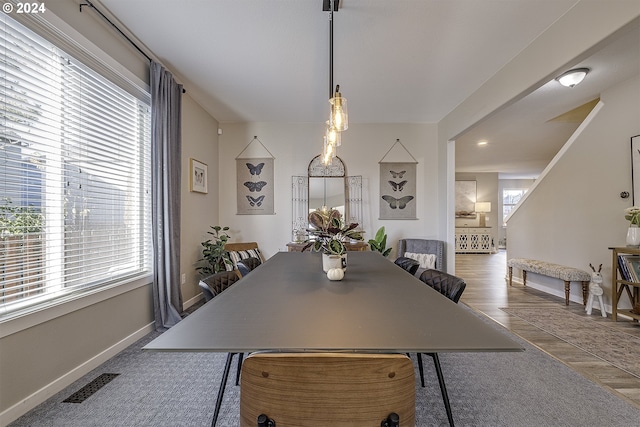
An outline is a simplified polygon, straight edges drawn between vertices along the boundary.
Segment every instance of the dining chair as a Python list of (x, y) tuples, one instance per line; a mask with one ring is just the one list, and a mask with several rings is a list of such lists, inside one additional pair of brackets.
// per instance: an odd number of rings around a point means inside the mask
[(435, 263), (433, 266), (421, 265), (416, 274), (417, 278), (428, 268), (430, 268), (444, 272), (446, 272), (446, 261), (445, 242), (440, 240), (426, 239), (409, 238), (407, 239), (400, 239), (398, 245), (397, 256), (400, 257), (418, 258), (421, 254), (431, 254), (435, 256)]
[(261, 264), (260, 258), (255, 257), (251, 257), (239, 260), (236, 265), (238, 270), (240, 273), (241, 277), (243, 277), (250, 273), (254, 269)]
[(232, 271), (222, 271), (208, 276), (199, 280), (198, 284), (205, 298), (205, 303), (226, 289), (242, 277), (234, 270)]
[(224, 248), (228, 253), (233, 265), (228, 267), (228, 269), (237, 269), (237, 265), (238, 261), (252, 257), (259, 259), (261, 263), (265, 261), (264, 257), (258, 246), (258, 242), (238, 242), (236, 243), (226, 243)]
[[(208, 301), (221, 293), (242, 278), (238, 269), (231, 271), (222, 271), (211, 275), (200, 280), (199, 284), (205, 297), (205, 301)], [(215, 426), (219, 413), (233, 357), (236, 353), (228, 353), (216, 402), (212, 425)], [(236, 386), (239, 382), (239, 372), (242, 362), (242, 357), (240, 354), (238, 362), (238, 373), (236, 377)]]
[(394, 262), (394, 263), (408, 272), (412, 275), (415, 275), (417, 271), (420, 266), (419, 262), (413, 259), (406, 257), (398, 257)]
[[(466, 287), (466, 283), (462, 278), (440, 271), (430, 269), (423, 272), (420, 276), (420, 280), (457, 304)], [(433, 359), (446, 411), (450, 426), (454, 427), (454, 422), (444, 379), (438, 353), (425, 353)], [(417, 357), (422, 387), (425, 387), (422, 359), (422, 353), (417, 353)]]
[(396, 425), (415, 426), (415, 374), (411, 360), (402, 354), (312, 353), (293, 353), (257, 352), (247, 357), (242, 368), (240, 396), (240, 426), (273, 425), (280, 427), (330, 426), (391, 426)]

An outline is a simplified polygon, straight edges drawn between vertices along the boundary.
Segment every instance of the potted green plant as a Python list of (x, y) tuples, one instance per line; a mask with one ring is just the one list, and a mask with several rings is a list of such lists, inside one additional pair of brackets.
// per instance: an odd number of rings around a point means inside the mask
[(227, 233), (230, 227), (211, 226), (212, 231), (206, 232), (213, 237), (201, 243), (203, 247), (203, 257), (199, 261), (206, 263), (196, 268), (203, 276), (205, 276), (227, 270), (227, 266), (233, 266), (233, 262), (231, 260), (228, 252), (225, 248), (225, 245), (230, 238), (230, 237)]
[(388, 256), (392, 249), (393, 248), (386, 248), (387, 235), (385, 232), (385, 226), (381, 226), (377, 231), (374, 237), (374, 239), (370, 239), (368, 242), (372, 251), (376, 251), (381, 253), (384, 257)]
[(345, 242), (352, 240), (359, 241), (363, 240), (362, 232), (357, 229), (358, 223), (345, 224), (340, 212), (334, 209), (326, 210), (317, 209), (309, 214), (309, 222), (312, 227), (307, 231), (310, 236), (305, 245), (303, 251), (309, 248), (316, 252), (321, 252), (323, 255), (323, 268), (325, 272), (332, 268), (346, 268), (346, 249)]

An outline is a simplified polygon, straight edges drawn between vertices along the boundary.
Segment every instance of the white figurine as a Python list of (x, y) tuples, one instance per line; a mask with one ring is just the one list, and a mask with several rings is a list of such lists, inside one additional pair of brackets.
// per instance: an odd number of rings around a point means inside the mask
[(594, 299), (594, 297), (597, 297), (602, 317), (608, 317), (605, 310), (602, 296), (604, 292), (600, 285), (604, 282), (601, 273), (602, 265), (601, 263), (597, 272), (593, 266), (594, 265), (589, 264), (593, 272), (589, 286), (589, 294), (586, 306), (586, 314), (591, 315)]

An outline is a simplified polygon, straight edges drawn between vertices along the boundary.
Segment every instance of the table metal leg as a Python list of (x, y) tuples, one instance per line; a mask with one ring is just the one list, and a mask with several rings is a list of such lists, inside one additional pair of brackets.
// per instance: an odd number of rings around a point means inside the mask
[(232, 360), (234, 353), (228, 353), (226, 361), (222, 379), (217, 398), (213, 417), (211, 427), (215, 427), (220, 410), (225, 389), (229, 373)]

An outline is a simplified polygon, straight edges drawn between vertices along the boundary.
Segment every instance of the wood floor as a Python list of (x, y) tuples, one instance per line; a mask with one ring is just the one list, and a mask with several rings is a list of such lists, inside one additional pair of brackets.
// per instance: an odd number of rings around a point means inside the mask
[[(564, 299), (515, 283), (510, 288), (505, 279), (506, 262), (504, 250), (496, 254), (456, 254), (456, 275), (464, 278), (468, 285), (460, 301), (492, 318), (516, 334), (586, 377), (608, 389), (621, 398), (640, 408), (640, 379), (584, 351), (533, 326), (517, 317), (505, 313), (499, 307), (529, 307), (533, 305), (543, 310), (547, 306), (564, 306)], [(601, 317), (599, 310), (594, 308), (591, 318), (628, 331), (640, 337), (640, 324), (619, 317), (617, 324), (611, 321), (610, 315), (606, 318)], [(578, 315), (587, 317), (583, 305), (571, 302), (567, 309)], [(640, 348), (637, 355), (640, 357)]]

